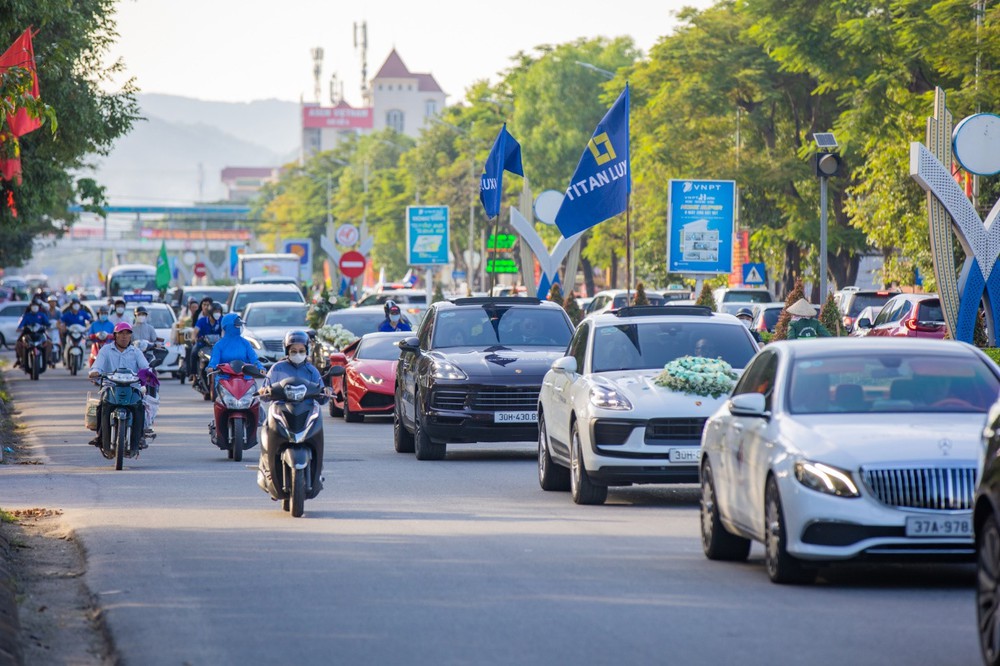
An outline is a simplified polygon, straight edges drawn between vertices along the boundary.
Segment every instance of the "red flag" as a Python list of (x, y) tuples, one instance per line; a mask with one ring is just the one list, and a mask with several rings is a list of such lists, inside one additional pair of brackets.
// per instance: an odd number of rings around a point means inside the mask
[[(37, 100), (40, 94), (31, 38), (31, 29), (27, 28), (21, 35), (0, 57), (0, 73), (11, 67), (17, 66), (30, 70), (33, 79), (32, 94)], [(41, 120), (30, 117), (25, 109), (19, 109), (13, 116), (6, 119), (13, 135), (19, 137), (41, 127)]]

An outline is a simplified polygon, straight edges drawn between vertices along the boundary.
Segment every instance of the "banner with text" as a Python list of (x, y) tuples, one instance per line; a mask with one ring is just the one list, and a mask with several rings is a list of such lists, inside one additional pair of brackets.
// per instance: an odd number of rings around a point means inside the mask
[(449, 210), (447, 206), (408, 206), (406, 212), (407, 252), (407, 263), (414, 266), (427, 265), (445, 265), (449, 263)]
[(667, 270), (672, 273), (710, 274), (729, 274), (732, 269), (736, 186), (734, 181), (670, 180), (667, 231)]

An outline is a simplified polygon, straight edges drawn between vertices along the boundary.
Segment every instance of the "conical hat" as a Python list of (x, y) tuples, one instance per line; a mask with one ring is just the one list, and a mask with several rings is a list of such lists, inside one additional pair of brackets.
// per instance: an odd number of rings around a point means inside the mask
[(816, 309), (804, 298), (800, 298), (799, 300), (787, 308), (787, 312), (792, 315), (806, 317), (815, 317), (817, 313)]

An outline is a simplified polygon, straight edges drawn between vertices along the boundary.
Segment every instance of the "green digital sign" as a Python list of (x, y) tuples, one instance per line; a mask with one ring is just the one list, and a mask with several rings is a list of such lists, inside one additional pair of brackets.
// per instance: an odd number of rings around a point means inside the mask
[(490, 235), (487, 241), (487, 250), (491, 252), (495, 250), (501, 252), (508, 251), (512, 251), (517, 241), (517, 234), (497, 234), (495, 235)]
[(487, 259), (486, 272), (491, 273), (519, 273), (516, 262), (512, 259), (504, 258), (502, 259)]

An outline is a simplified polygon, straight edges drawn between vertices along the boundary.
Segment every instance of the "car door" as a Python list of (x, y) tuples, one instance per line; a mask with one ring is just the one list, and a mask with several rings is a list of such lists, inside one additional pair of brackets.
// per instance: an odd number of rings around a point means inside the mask
[(909, 330), (903, 325), (903, 321), (910, 313), (913, 307), (913, 303), (908, 300), (901, 300), (898, 308), (894, 309), (887, 323), (888, 329), (888, 334), (892, 336), (900, 336), (905, 337), (909, 335)]
[(583, 376), (586, 354), (591, 326), (589, 322), (584, 322), (578, 327), (568, 346), (566, 355), (574, 357), (577, 363), (577, 373), (551, 372), (546, 375), (548, 386), (543, 388), (543, 392), (548, 396), (549, 400), (546, 406), (546, 426), (551, 446), (550, 455), (554, 455), (559, 459), (569, 460), (569, 429), (575, 394), (585, 382)]
[(873, 323), (872, 328), (867, 335), (878, 336), (885, 336), (889, 334), (889, 329), (892, 321), (891, 316), (899, 308), (901, 300), (890, 300), (881, 310)]
[(397, 366), (397, 384), (396, 388), (402, 421), (412, 427), (415, 422), (415, 404), (417, 380), (417, 375), (422, 354), (430, 348), (436, 311), (429, 311), (417, 332), (419, 351), (402, 351)]
[[(753, 529), (760, 504), (756, 503), (755, 475), (759, 458), (769, 447), (767, 433), (769, 422), (766, 418), (731, 415), (725, 439), (725, 454), (729, 476), (727, 487), (731, 492), (730, 516), (733, 521), (747, 529)], [(754, 361), (754, 372), (744, 387), (744, 393), (762, 393), (765, 398), (765, 410), (771, 411), (778, 365), (778, 353), (765, 350)]]

